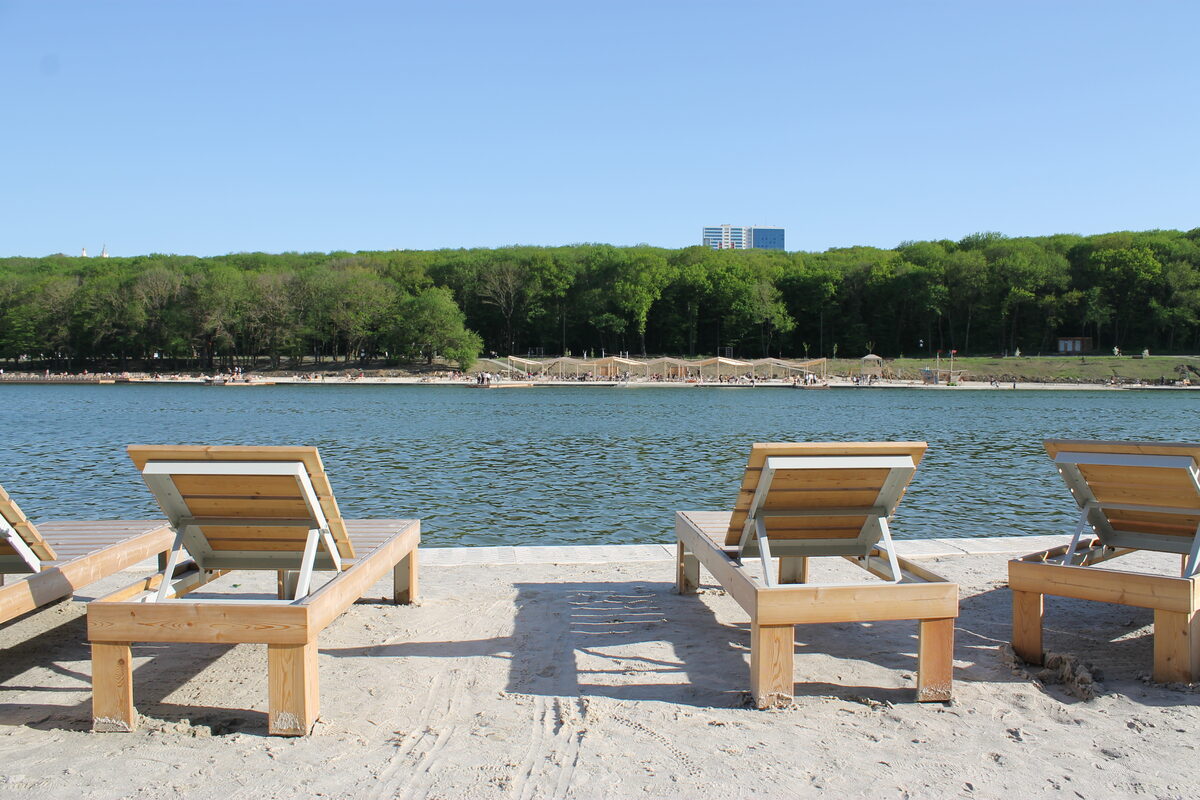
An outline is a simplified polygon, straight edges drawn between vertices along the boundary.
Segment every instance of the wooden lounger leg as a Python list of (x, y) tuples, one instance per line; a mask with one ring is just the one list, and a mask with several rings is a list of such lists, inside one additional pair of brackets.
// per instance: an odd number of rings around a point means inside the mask
[(1012, 595), (1012, 642), (1014, 653), (1029, 664), (1043, 664), (1043, 628), (1044, 598), (1043, 593), (1013, 590)]
[(760, 625), (752, 622), (751, 641), (751, 693), (756, 706), (761, 709), (788, 705), (793, 701), (794, 640), (794, 625)]
[(283, 600), (290, 600), (295, 598), (296, 591), (299, 579), (299, 571), (295, 570), (277, 570), (277, 598)]
[(917, 674), (917, 702), (950, 701), (952, 694), (954, 635), (954, 618), (920, 620), (919, 625), (918, 665)]
[(393, 569), (394, 595), (394, 603), (399, 604), (408, 604), (416, 602), (418, 598), (419, 583), (418, 576), (418, 551), (414, 549), (400, 560)]
[(136, 713), (133, 705), (131, 643), (94, 642), (91, 646), (92, 652), (93, 730), (99, 732), (132, 732), (136, 726)]
[(695, 593), (699, 587), (699, 574), (700, 566), (698, 558), (686, 550), (682, 542), (677, 542), (677, 591), (681, 594), (688, 594)]
[(1200, 668), (1200, 615), (1195, 613), (1173, 612), (1156, 609), (1154, 619), (1154, 680), (1163, 683), (1192, 682), (1197, 679)]
[(786, 556), (779, 559), (779, 583), (784, 584), (800, 584), (807, 583), (808, 569), (808, 556)]
[(310, 732), (319, 714), (319, 693), (317, 645), (315, 640), (305, 644), (268, 644), (269, 733), (275, 735), (302, 736)]

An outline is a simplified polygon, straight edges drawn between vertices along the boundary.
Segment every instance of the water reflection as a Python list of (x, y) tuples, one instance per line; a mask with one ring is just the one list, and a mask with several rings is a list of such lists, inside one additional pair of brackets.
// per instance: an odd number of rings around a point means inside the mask
[(670, 541), (675, 508), (730, 508), (750, 442), (796, 440), (927, 440), (931, 446), (893, 528), (899, 538), (1064, 532), (1070, 526), (1072, 502), (1040, 445), (1045, 437), (1194, 440), (1196, 399), (1191, 395), (1099, 392), (925, 392), (913, 390), (800, 392), (785, 390), (543, 388), (512, 392), (436, 387), (314, 386), (237, 389), (184, 386), (2, 386), (0, 396), (4, 446), (0, 451), (0, 480), (35, 519), (157, 516), (155, 505), (122, 449), (128, 443), (314, 444), (320, 447), (345, 516), (421, 516), (427, 544), (583, 544)]

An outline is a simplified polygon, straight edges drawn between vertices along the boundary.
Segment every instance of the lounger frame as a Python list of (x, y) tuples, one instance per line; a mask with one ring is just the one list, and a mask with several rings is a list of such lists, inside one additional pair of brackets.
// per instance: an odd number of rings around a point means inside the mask
[[(954, 621), (958, 614), (958, 586), (896, 554), (887, 524), (926, 449), (924, 442), (897, 443), (755, 443), (733, 512), (676, 512), (677, 589), (684, 594), (698, 590), (701, 564), (751, 617), (751, 696), (759, 708), (790, 704), (793, 698), (794, 626), (798, 624), (916, 619), (919, 623), (917, 694), (918, 701), (949, 701), (952, 690)], [(846, 584), (807, 584), (809, 557), (840, 556), (870, 573), (876, 580)], [(775, 501), (768, 501), (781, 470), (792, 476)], [(783, 521), (783, 535), (776, 539), (768, 534), (774, 521)]]
[[(346, 520), (346, 525), (362, 555), (349, 563), (337, 577), (312, 592), (292, 601), (187, 599), (187, 595), (225, 574), (227, 570), (205, 570), (189, 560), (176, 569), (168, 592), (162, 593), (163, 572), (144, 579), (88, 604), (88, 637), (92, 644), (93, 688), (93, 730), (132, 732), (138, 722), (133, 701), (132, 642), (266, 643), (268, 651), (268, 732), (277, 735), (308, 735), (319, 716), (318, 635), (391, 569), (394, 603), (412, 603), (417, 600), (419, 520)], [(288, 591), (282, 574), (278, 586), (281, 595)], [(159, 602), (148, 602), (161, 594), (166, 596)]]
[[(1200, 515), (1200, 446), (1176, 443), (1046, 440), (1045, 446), (1076, 502), (1080, 512), (1070, 543), (1011, 560), (1007, 568), (1012, 596), (1012, 646), (1024, 661), (1038, 665), (1044, 662), (1043, 623), (1045, 612), (1045, 594), (1152, 609), (1154, 613), (1153, 678), (1160, 682), (1193, 682), (1200, 679), (1200, 526), (1192, 529)], [(1111, 569), (1107, 562), (1141, 550), (1180, 555), (1182, 575), (1176, 576)], [(1100, 498), (1081, 470), (1090, 468), (1107, 469)], [(1140, 480), (1124, 486), (1118, 479), (1134, 470), (1141, 471)], [(1148, 481), (1147, 474), (1163, 476)]]
[[(915, 619), (920, 624), (917, 660), (917, 701), (946, 701), (951, 699), (954, 625), (958, 612), (958, 586), (908, 560), (897, 557), (902, 582), (894, 583), (843, 585), (802, 585), (807, 576), (807, 556), (785, 556), (779, 559), (779, 585), (768, 586), (736, 559), (736, 551), (714, 541), (714, 534), (723, 534), (730, 515), (710, 512), (676, 512), (677, 563), (677, 590), (682, 594), (695, 593), (700, 585), (699, 565), (703, 565), (750, 617), (751, 632), (750, 691), (757, 708), (784, 706), (793, 702), (795, 624), (860, 622)], [(885, 555), (877, 549), (868, 557), (844, 557), (886, 582), (891, 580)]]
[[(1043, 664), (1043, 621), (1045, 614), (1045, 594), (1154, 609), (1153, 679), (1160, 682), (1195, 682), (1200, 676), (1200, 576), (1181, 577), (1093, 568), (1098, 564), (1135, 552), (1131, 549), (1108, 546), (1096, 538), (1037, 552), (1008, 562), (1009, 585), (1012, 591), (1012, 645), (1016, 654), (1030, 664)], [(1070, 564), (1061, 563), (1073, 549)]]

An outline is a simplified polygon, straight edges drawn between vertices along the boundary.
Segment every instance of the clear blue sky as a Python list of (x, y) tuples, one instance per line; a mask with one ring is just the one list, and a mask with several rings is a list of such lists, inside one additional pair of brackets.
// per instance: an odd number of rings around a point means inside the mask
[(697, 243), (703, 224), (782, 224), (792, 251), (864, 244), (891, 247), (905, 239), (956, 238), (983, 229), (1018, 235), (1200, 226), (1200, 3), (1192, 2), (684, 2), (211, 2), (0, 2), (0, 255), (96, 254), (105, 242), (112, 254), (312, 251), (602, 242), (677, 247)]

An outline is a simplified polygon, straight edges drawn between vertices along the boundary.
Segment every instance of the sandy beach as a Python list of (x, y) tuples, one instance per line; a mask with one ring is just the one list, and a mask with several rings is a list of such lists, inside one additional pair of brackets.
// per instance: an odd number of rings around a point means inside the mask
[[(0, 628), (0, 796), (104, 798), (186, 796), (233, 798), (315, 797), (422, 798), (804, 797), (829, 792), (845, 797), (1194, 797), (1199, 709), (1193, 688), (1150, 683), (1152, 613), (1141, 609), (1050, 599), (1046, 648), (1070, 656), (1060, 676), (1023, 669), (1006, 652), (1011, 598), (1005, 586), (1005, 560), (1062, 537), (907, 541), (902, 550), (962, 585), (962, 611), (957, 624), (955, 701), (946, 705), (913, 703), (915, 623), (842, 624), (797, 628), (796, 703), (780, 711), (758, 711), (746, 705), (749, 630), (740, 608), (705, 576), (699, 597), (674, 594), (672, 546), (431, 549), (423, 553), (422, 602), (413, 608), (375, 603), (390, 590), (381, 582), (325, 632), (320, 643), (321, 719), (310, 738), (267, 737), (265, 648), (249, 645), (135, 645), (135, 702), (144, 719), (135, 734), (90, 733), (89, 654), (82, 601), (131, 579), (131, 571), (90, 587), (88, 593)], [(1138, 555), (1124, 566), (1171, 568), (1175, 560)], [(252, 589), (270, 593), (274, 585), (263, 575)]]

